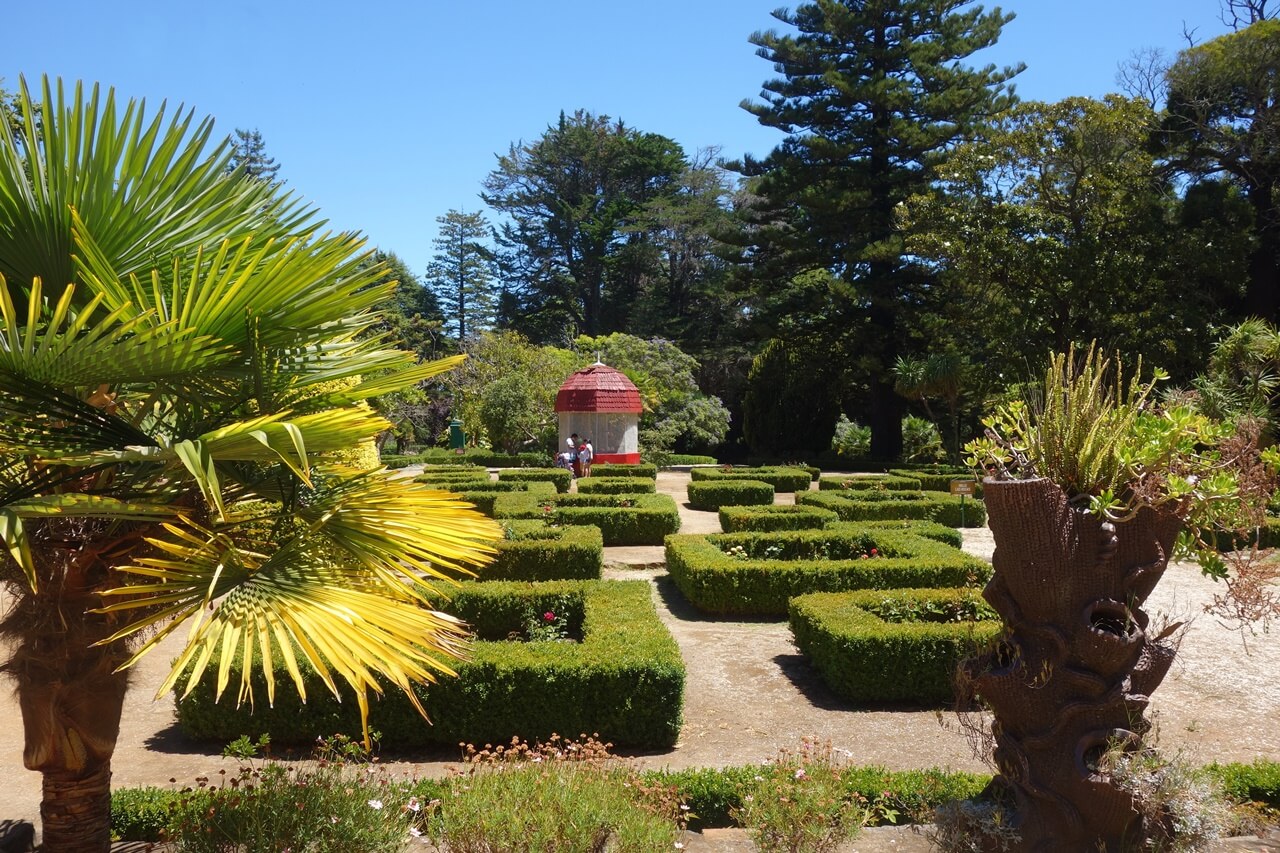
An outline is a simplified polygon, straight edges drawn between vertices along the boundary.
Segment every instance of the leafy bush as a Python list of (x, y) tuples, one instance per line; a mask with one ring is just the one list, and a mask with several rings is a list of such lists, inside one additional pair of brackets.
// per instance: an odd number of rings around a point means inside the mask
[(835, 512), (818, 507), (782, 505), (762, 506), (723, 506), (719, 511), (721, 528), (726, 532), (762, 532), (821, 528), (838, 521), (839, 517)]
[(690, 474), (692, 483), (716, 480), (751, 480), (769, 483), (778, 492), (798, 492), (808, 490), (813, 478), (807, 468), (782, 466), (723, 466), (718, 468), (692, 468)]
[(162, 840), (170, 819), (170, 815), (182, 795), (177, 791), (152, 787), (135, 788), (115, 788), (111, 794), (111, 829), (113, 838), (128, 841), (157, 842)]
[(578, 494), (619, 494), (656, 493), (656, 481), (632, 476), (608, 477), (594, 476), (586, 478), (578, 478)]
[(930, 705), (954, 701), (952, 681), (957, 662), (1000, 634), (998, 617), (973, 589), (899, 589), (803, 595), (790, 600), (789, 621), (798, 648), (813, 664), (833, 693), (853, 703), (905, 701)]
[(846, 761), (836, 754), (830, 743), (822, 744), (807, 738), (798, 751), (783, 749), (773, 763), (772, 772), (760, 775), (736, 812), (736, 819), (751, 831), (757, 849), (765, 853), (825, 853), (856, 833), (866, 820), (867, 814), (861, 804), (848, 795), (843, 775), (848, 768)]
[(928, 420), (912, 416), (903, 417), (901, 425), (903, 442), (902, 459), (908, 462), (936, 462), (945, 458), (946, 454), (940, 434), (935, 424)]
[(540, 521), (508, 521), (503, 524), (505, 539), (495, 543), (498, 552), (493, 562), (478, 569), (478, 580), (495, 580), (543, 581), (550, 580), (587, 580), (600, 578), (603, 560), (603, 542), (599, 529), (589, 526), (554, 527)]
[(593, 463), (592, 477), (633, 477), (645, 479), (654, 479), (657, 474), (657, 466), (651, 463), (639, 463), (631, 464), (607, 463)]
[[(467, 583), (455, 592), (447, 610), (473, 625), (481, 637), (503, 637), (522, 630), (527, 614), (553, 610), (581, 626), (581, 643), (475, 641), (470, 659), (454, 665), (458, 675), (414, 690), (432, 722), (428, 724), (399, 691), (388, 691), (370, 706), (370, 727), (382, 732), (384, 746), (399, 749), (464, 742), (501, 743), (513, 736), (544, 740), (557, 731), (596, 732), (613, 743), (656, 748), (672, 746), (680, 730), (684, 668), (677, 645), (656, 615), (648, 583), (641, 581), (554, 581), (534, 584), (510, 582)], [(303, 704), (292, 690), (276, 692), (274, 706), (234, 707), (231, 699), (213, 703), (218, 666), (214, 662), (189, 696), (176, 700), (179, 728), (194, 739), (224, 741), (267, 733), (275, 744), (308, 743), (319, 735), (340, 732), (356, 737), (362, 730), (354, 696), (343, 690), (341, 702), (334, 698), (316, 675), (300, 660), (309, 701)], [(255, 696), (266, 696), (260, 668), (251, 681)], [(233, 667), (230, 677), (236, 683), (241, 674)]]
[(817, 531), (801, 531), (670, 536), (665, 544), (669, 575), (687, 599), (701, 610), (718, 613), (785, 615), (789, 598), (809, 592), (928, 587), (960, 587), (983, 581), (990, 575), (990, 566), (951, 547), (908, 531), (845, 525)]
[(573, 472), (565, 469), (552, 467), (542, 467), (538, 468), (526, 468), (503, 470), (499, 472), (499, 482), (517, 482), (540, 481), (550, 482), (554, 484), (557, 492), (563, 494), (568, 492), (573, 479)]
[(860, 458), (868, 456), (870, 452), (871, 436), (871, 428), (851, 421), (842, 412), (837, 421), (830, 448), (842, 457), (853, 458)]
[(382, 454), (381, 459), (382, 464), (389, 468), (400, 468), (420, 464), (456, 465), (469, 463), (477, 466), (499, 468), (544, 466), (548, 458), (547, 454), (538, 452), (524, 452), (512, 454), (499, 453), (485, 448), (468, 448), (461, 452), (437, 448), (410, 455)]
[(593, 739), (569, 745), (554, 736), (550, 743), (533, 748), (517, 742), (507, 747), (470, 752), (468, 767), (445, 791), (428, 823), (428, 836), (454, 853), (490, 853), (494, 851), (536, 851), (644, 853), (674, 849), (684, 821), (677, 793), (669, 786), (648, 782), (630, 766), (609, 756), (606, 746)]
[(495, 517), (501, 519), (529, 519), (540, 518), (566, 525), (594, 525), (600, 528), (606, 546), (621, 545), (661, 545), (665, 536), (679, 530), (680, 520), (675, 501), (668, 495), (646, 494), (601, 495), (584, 494), (537, 497), (518, 493), (501, 495), (494, 504)]
[(672, 466), (711, 465), (718, 464), (718, 460), (714, 457), (710, 456), (690, 454), (674, 454), (668, 454), (665, 465)]
[(919, 483), (919, 488), (925, 491), (950, 492), (950, 485), (953, 480), (974, 480), (975, 497), (981, 497), (982, 484), (980, 479), (975, 477), (971, 469), (943, 466), (921, 466), (917, 469), (893, 469), (889, 470), (889, 475), (916, 479)]
[(724, 506), (752, 506), (773, 505), (775, 490), (771, 484), (762, 481), (735, 478), (730, 480), (716, 481), (690, 482), (687, 489), (690, 506), (698, 510), (715, 511)]

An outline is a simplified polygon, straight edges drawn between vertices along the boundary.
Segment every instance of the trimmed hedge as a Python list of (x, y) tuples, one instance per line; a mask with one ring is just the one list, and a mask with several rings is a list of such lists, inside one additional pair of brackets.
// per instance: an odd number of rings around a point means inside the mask
[(637, 463), (633, 464), (619, 463), (592, 463), (592, 477), (632, 477), (648, 479), (656, 478), (658, 467), (651, 463)]
[[(953, 527), (961, 527), (961, 497), (939, 492), (923, 492), (916, 494), (905, 492), (866, 492), (858, 490), (833, 491), (827, 490), (797, 495), (797, 504), (826, 508), (836, 512), (844, 521), (898, 520), (931, 520)], [(983, 527), (986, 522), (985, 506), (980, 499), (967, 498), (963, 507), (963, 527)]]
[(692, 482), (719, 480), (751, 480), (769, 483), (778, 492), (799, 492), (808, 490), (812, 481), (812, 477), (809, 469), (798, 467), (768, 466), (760, 467), (738, 467), (700, 467), (691, 469), (690, 474)]
[(768, 532), (781, 530), (820, 529), (838, 521), (840, 517), (833, 511), (818, 507), (798, 505), (770, 505), (766, 506), (725, 506), (719, 509), (720, 527), (726, 532)]
[(1251, 548), (1255, 543), (1259, 549), (1270, 549), (1280, 547), (1280, 518), (1268, 516), (1260, 528), (1240, 534), (1232, 534), (1224, 532), (1211, 532), (1207, 541), (1211, 541), (1219, 551), (1228, 551)]
[(556, 493), (554, 484), (543, 481), (533, 481), (510, 483), (487, 481), (464, 481), (452, 483), (439, 483), (429, 482), (425, 485), (457, 494), (461, 500), (471, 504), (482, 513), (493, 518), (495, 502), (499, 494), (519, 492), (538, 498), (554, 496)]
[(715, 457), (703, 455), (689, 454), (668, 454), (666, 465), (671, 466), (708, 465), (720, 464)]
[(793, 598), (789, 605), (789, 621), (798, 649), (809, 659), (833, 693), (853, 703), (888, 702), (939, 704), (954, 701), (953, 675), (959, 661), (998, 636), (1002, 628), (996, 613), (984, 602), (976, 589), (896, 589), (887, 591), (860, 591), (837, 593), (816, 593)]
[(554, 467), (542, 467), (540, 468), (524, 468), (503, 470), (499, 472), (499, 482), (517, 482), (542, 481), (554, 483), (557, 493), (567, 493), (574, 478), (573, 472), (566, 469)]
[(950, 492), (950, 485), (953, 480), (971, 480), (975, 482), (974, 489), (974, 496), (981, 497), (982, 491), (982, 479), (970, 469), (962, 468), (944, 468), (940, 470), (925, 470), (914, 471), (902, 469), (890, 469), (890, 475), (906, 477), (917, 479), (921, 484), (920, 488), (925, 491)]
[(959, 587), (985, 582), (991, 575), (991, 566), (950, 546), (908, 531), (843, 525), (823, 530), (671, 536), (666, 540), (666, 560), (670, 577), (688, 600), (704, 612), (732, 614), (786, 615), (789, 598), (810, 592), (933, 587)]
[[(393, 749), (472, 743), (504, 743), (515, 737), (544, 740), (559, 732), (592, 732), (614, 744), (662, 749), (674, 745), (680, 730), (685, 672), (677, 644), (657, 616), (647, 581), (554, 581), (536, 584), (499, 582), (464, 584), (450, 602), (450, 611), (475, 626), (480, 637), (504, 636), (521, 627), (526, 616), (551, 610), (581, 624), (581, 643), (475, 641), (470, 660), (451, 664), (459, 675), (414, 689), (433, 724), (427, 724), (395, 686), (389, 686), (381, 700), (370, 702), (370, 727), (382, 733), (382, 747)], [(179, 727), (190, 738), (225, 742), (243, 735), (269, 734), (273, 745), (306, 744), (339, 731), (357, 738), (362, 732), (355, 697), (343, 688), (343, 702), (335, 700), (317, 676), (304, 670), (310, 702), (302, 704), (293, 688), (282, 685), (271, 708), (262, 700), (251, 714), (247, 703), (237, 710), (233, 689), (216, 705), (213, 700), (218, 668), (214, 662), (188, 698), (176, 700)], [(259, 668), (253, 678), (254, 694), (265, 698), (267, 689)], [(241, 674), (233, 668), (232, 684)]]
[(900, 531), (934, 540), (960, 550), (963, 545), (963, 537), (956, 528), (928, 520), (878, 520), (880, 521), (841, 522), (831, 525), (827, 528), (838, 531), (847, 530), (858, 530), (877, 531), (881, 530)]
[(734, 479), (689, 482), (687, 492), (690, 506), (696, 510), (713, 511), (719, 510), (721, 506), (756, 506), (773, 505), (776, 490), (770, 483), (756, 480), (732, 478)]
[(577, 490), (579, 494), (621, 494), (656, 493), (656, 480), (642, 478), (638, 476), (594, 476), (579, 478)]
[(415, 482), (441, 486), (460, 485), (479, 485), (497, 483), (489, 475), (485, 469), (475, 469), (478, 473), (447, 472), (443, 473), (427, 472), (413, 478)]
[(384, 454), (381, 458), (382, 464), (389, 468), (400, 468), (416, 464), (426, 465), (436, 463), (443, 465), (470, 464), (486, 467), (533, 467), (546, 465), (548, 458), (548, 454), (529, 452), (513, 454), (504, 454), (481, 448), (469, 448), (460, 454), (455, 451), (439, 448), (417, 454), (407, 455)]
[(661, 545), (666, 535), (679, 531), (680, 523), (679, 513), (673, 498), (664, 494), (593, 495), (589, 494), (559, 495), (541, 497), (519, 493), (499, 495), (494, 505), (494, 517), (500, 519), (527, 519), (540, 518), (567, 525), (594, 525), (600, 528), (605, 546), (624, 545)]
[(823, 476), (818, 481), (818, 490), (823, 491), (869, 491), (918, 492), (922, 489), (921, 480), (912, 476), (879, 475), (861, 476)]
[(591, 526), (554, 527), (540, 521), (508, 521), (503, 524), (505, 538), (494, 544), (498, 552), (493, 561), (477, 570), (477, 578), (481, 581), (508, 580), (512, 581), (595, 580), (601, 577), (603, 561), (603, 541), (598, 529)]

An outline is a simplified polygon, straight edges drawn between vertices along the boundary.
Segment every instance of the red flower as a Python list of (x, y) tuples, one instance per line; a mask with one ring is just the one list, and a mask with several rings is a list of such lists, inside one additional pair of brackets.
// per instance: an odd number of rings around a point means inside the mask
[(554, 621), (556, 617), (553, 612), (548, 611), (543, 614), (544, 621), (550, 622)]

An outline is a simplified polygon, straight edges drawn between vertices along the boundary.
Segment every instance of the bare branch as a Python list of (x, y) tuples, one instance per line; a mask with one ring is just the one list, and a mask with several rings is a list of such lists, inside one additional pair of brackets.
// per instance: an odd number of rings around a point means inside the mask
[(1144, 99), (1153, 109), (1158, 109), (1167, 97), (1168, 90), (1166, 78), (1166, 74), (1171, 64), (1163, 49), (1156, 47), (1146, 47), (1132, 52), (1129, 57), (1118, 65), (1115, 80), (1117, 87), (1130, 97)]

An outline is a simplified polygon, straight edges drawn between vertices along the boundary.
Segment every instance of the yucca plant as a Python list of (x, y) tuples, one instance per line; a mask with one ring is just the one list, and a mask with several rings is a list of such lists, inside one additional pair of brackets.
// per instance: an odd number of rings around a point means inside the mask
[(389, 475), (343, 465), (344, 453), (387, 427), (362, 401), (418, 383), (456, 365), (456, 359), (424, 364), (367, 334), (391, 293), (353, 235), (317, 235), (309, 215), (263, 183), (227, 173), (228, 145), (209, 146), (209, 121), (190, 131), (191, 117), (146, 119), (140, 103), (118, 108), (113, 92), (67, 93), (46, 81), (39, 106), (23, 82), (18, 100), (26, 125), (0, 134), (0, 578), (16, 603), (0, 626), (12, 652), (3, 669), (15, 680), (23, 716), (26, 766), (43, 774), (42, 828), (46, 852), (108, 850), (109, 782), (129, 666), (180, 625), (189, 639), (161, 690), (195, 682), (215, 660), (222, 692), (234, 664), (245, 674), (234, 692), (250, 702), (249, 673), (261, 665), (272, 694), (277, 673), (303, 689), (303, 669), (314, 669), (332, 689), (346, 681), (365, 709), (367, 692), (434, 678), (462, 648), (457, 620), (437, 611), (438, 583), (488, 559), (496, 525), (449, 495)]
[(1121, 366), (1092, 345), (1080, 357), (1075, 350), (1052, 355), (1038, 396), (1034, 400), (1003, 403), (984, 422), (985, 436), (966, 444), (967, 463), (1001, 479), (1044, 477), (1058, 484), (1073, 503), (1112, 522), (1124, 522), (1145, 505), (1174, 513), (1184, 522), (1179, 553), (1195, 552), (1205, 570), (1219, 574), (1226, 570), (1209, 541), (1214, 530), (1234, 530), (1248, 525), (1249, 495), (1241, 491), (1241, 475), (1251, 479), (1262, 458), (1249, 441), (1241, 441), (1237, 426), (1215, 420), (1185, 404), (1162, 404), (1154, 391), (1167, 376), (1157, 369), (1147, 380), (1141, 380), (1142, 361), (1127, 379)]

